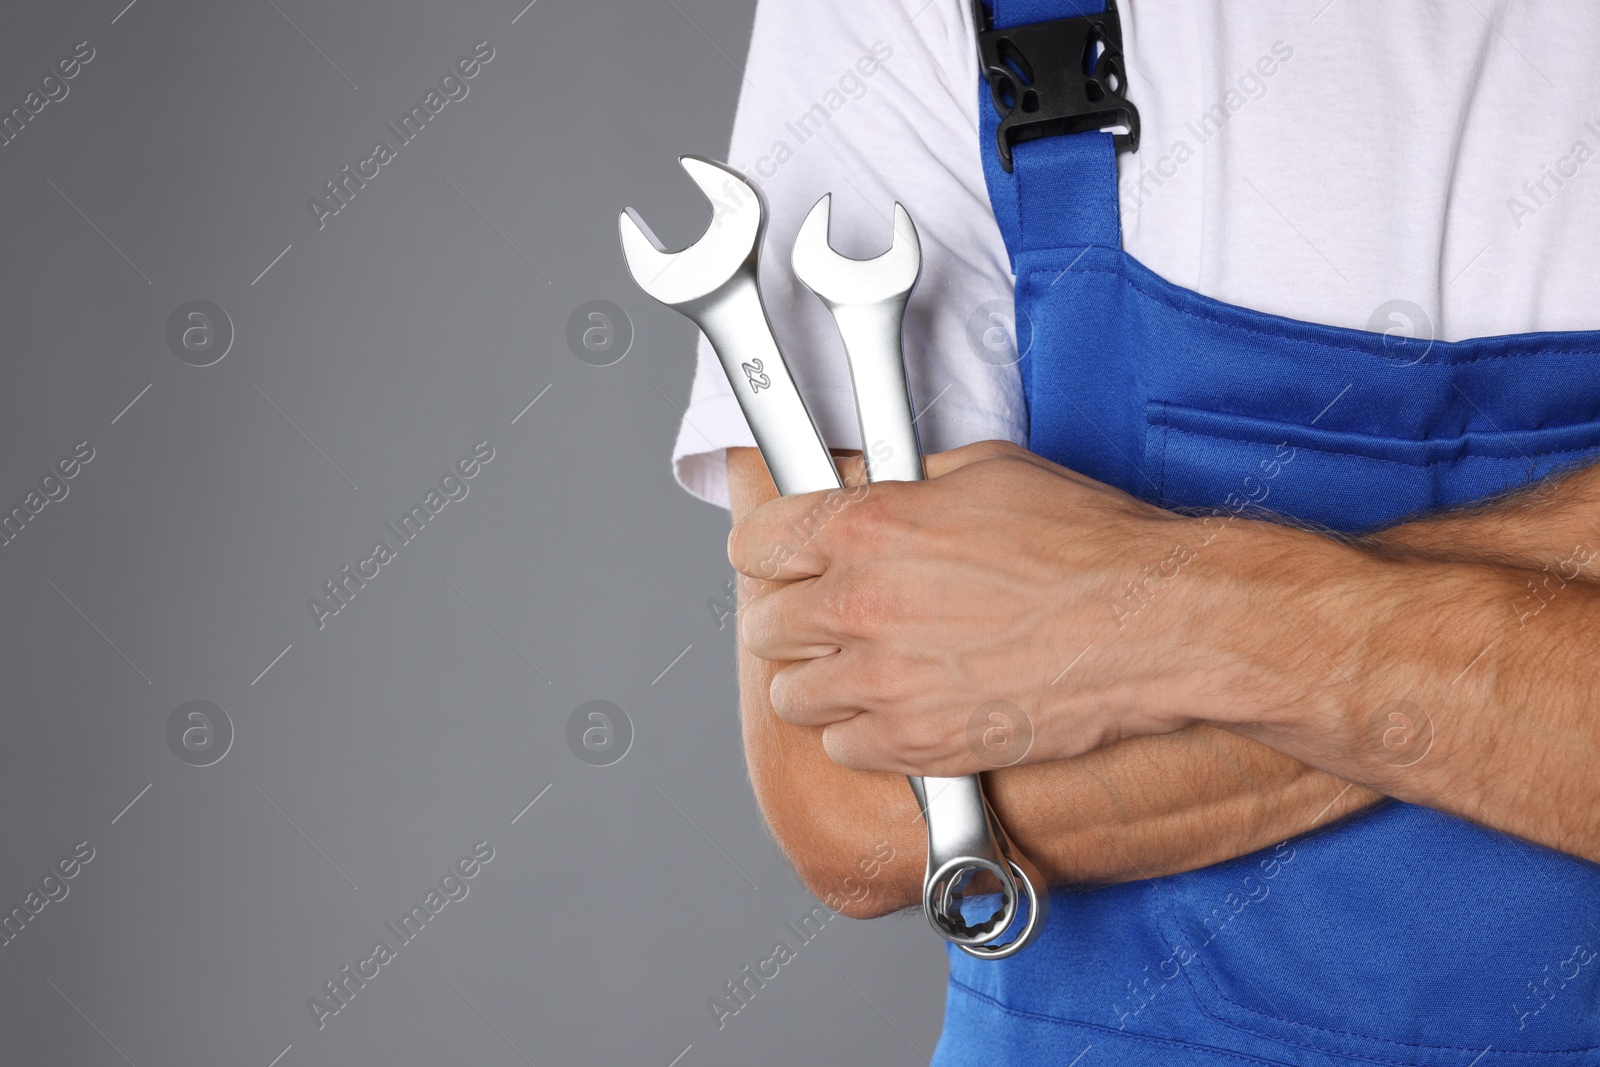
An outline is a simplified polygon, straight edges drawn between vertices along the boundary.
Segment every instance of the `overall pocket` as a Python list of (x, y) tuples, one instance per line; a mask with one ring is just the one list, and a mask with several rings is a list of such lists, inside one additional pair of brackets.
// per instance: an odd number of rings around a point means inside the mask
[(1235, 414), (1224, 414), (1164, 401), (1147, 404), (1145, 465), (1160, 485), (1161, 503), (1168, 507), (1221, 508), (1236, 512), (1254, 506), (1299, 521), (1345, 532), (1362, 532), (1412, 516), (1463, 505), (1522, 487), (1545, 476), (1600, 459), (1600, 421), (1515, 431), (1410, 439), (1335, 431)]

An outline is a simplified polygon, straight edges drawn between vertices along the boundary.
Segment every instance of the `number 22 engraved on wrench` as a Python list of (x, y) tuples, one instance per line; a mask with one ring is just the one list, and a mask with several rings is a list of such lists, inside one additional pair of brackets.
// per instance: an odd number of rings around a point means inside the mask
[(764, 368), (762, 359), (758, 358), (742, 364), (742, 369), (750, 385), (753, 392), (758, 392), (771, 385), (770, 377), (763, 372)]

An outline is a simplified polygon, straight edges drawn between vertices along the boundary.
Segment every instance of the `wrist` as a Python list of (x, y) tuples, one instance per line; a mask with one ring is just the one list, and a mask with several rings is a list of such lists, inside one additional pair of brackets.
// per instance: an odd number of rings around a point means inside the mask
[(1224, 525), (1198, 528), (1206, 540), (1194, 588), (1181, 609), (1186, 616), (1178, 622), (1188, 653), (1184, 699), (1200, 719), (1263, 739), (1337, 737), (1349, 731), (1345, 719), (1366, 666), (1374, 622), (1390, 618), (1394, 584), (1389, 561), (1345, 542), (1286, 525), (1256, 520), (1235, 520)]
[(1274, 523), (1248, 523), (1220, 547), (1201, 594), (1228, 606), (1216, 625), (1198, 627), (1195, 636), (1206, 659), (1224, 666), (1195, 701), (1210, 721), (1316, 767), (1401, 798), (1429, 795), (1434, 776), (1459, 772), (1461, 761), (1481, 761), (1485, 753), (1450, 750), (1466, 738), (1435, 734), (1436, 723), (1449, 723), (1454, 709), (1492, 704), (1497, 658), (1517, 635), (1512, 607), (1523, 575), (1517, 569), (1384, 552)]

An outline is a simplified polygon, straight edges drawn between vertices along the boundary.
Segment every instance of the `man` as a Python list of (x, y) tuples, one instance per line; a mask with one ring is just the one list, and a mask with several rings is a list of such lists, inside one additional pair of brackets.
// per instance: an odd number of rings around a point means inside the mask
[[(879, 485), (807, 526), (816, 498), (777, 501), (718, 367), (703, 356), (674, 459), (685, 487), (733, 508), (729, 555), (741, 575), (741, 706), (753, 787), (772, 829), (808, 886), (870, 917), (916, 902), (921, 864), (897, 861), (853, 895), (879, 840), (919, 857), (921, 827), (902, 775), (987, 773), (990, 796), (1013, 838), (1059, 889), (1041, 942), (1002, 964), (955, 957), (940, 1063), (1096, 1059), (1110, 1063), (1593, 1063), (1600, 1050), (1600, 685), (1591, 666), (1600, 636), (1600, 345), (1592, 309), (1600, 202), (1585, 170), (1600, 142), (1600, 73), (1589, 54), (1600, 16), (1584, 5), (1202, 4), (1132, 0), (1122, 5), (1126, 90), (1143, 120), (1139, 152), (1118, 154), (1104, 132), (1015, 144), (1014, 171), (1002, 167), (966, 5), (949, 0), (869, 5), (763, 2), (729, 160), (762, 183), (773, 214), (768, 246), (786, 252), (806, 208), (834, 190), (835, 245), (858, 257), (881, 249), (895, 198), (917, 218), (926, 262), (905, 333), (930, 481)], [(823, 435), (842, 452), (857, 447), (844, 364), (823, 312), (782, 272), (770, 272), (767, 304)], [(1074, 14), (1071, 4), (1016, 0), (993, 11), (1002, 28)], [(1014, 286), (1023, 358), (993, 343)], [(1008, 742), (999, 761), (984, 740), (994, 724)]]

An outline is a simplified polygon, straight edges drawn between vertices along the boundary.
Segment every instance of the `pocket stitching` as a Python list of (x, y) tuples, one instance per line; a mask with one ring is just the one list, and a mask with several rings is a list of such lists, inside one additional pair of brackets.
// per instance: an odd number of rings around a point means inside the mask
[[(1316, 455), (1356, 459), (1414, 468), (1423, 468), (1472, 460), (1516, 460), (1516, 456), (1492, 456), (1470, 453), (1459, 456), (1420, 461), (1400, 460), (1347, 451), (1332, 451), (1307, 445), (1295, 445), (1297, 449)], [(1161, 426), (1164, 438), (1171, 432), (1222, 442), (1268, 445), (1272, 442), (1245, 435), (1227, 435), (1171, 425), (1166, 410), (1173, 405), (1166, 401), (1151, 401), (1162, 406)], [(1523, 458), (1585, 454), (1594, 452), (1600, 444), (1574, 448), (1519, 450)], [(1409, 444), (1424, 444), (1433, 441), (1461, 441), (1463, 437), (1425, 439), (1393, 438), (1339, 431), (1324, 431), (1375, 442), (1391, 441)], [(1600, 420), (1542, 428), (1532, 431), (1511, 431), (1507, 433), (1535, 433), (1544, 430), (1552, 431), (1575, 430), (1588, 427), (1600, 433)], [(1307, 428), (1299, 423), (1276, 423), (1253, 416), (1235, 416), (1286, 428), (1291, 431)], [(1179, 409), (1222, 415), (1229, 414), (1178, 405)]]
[(1158, 480), (1158, 487), (1159, 501), (1164, 507), (1167, 500), (1166, 461), (1167, 461), (1170, 424), (1168, 420), (1168, 414), (1169, 404), (1165, 401), (1156, 401), (1160, 406), (1160, 442), (1161, 456)]

